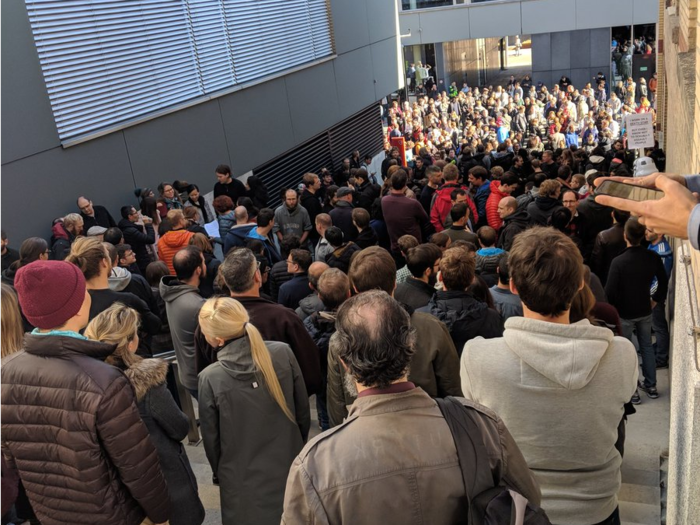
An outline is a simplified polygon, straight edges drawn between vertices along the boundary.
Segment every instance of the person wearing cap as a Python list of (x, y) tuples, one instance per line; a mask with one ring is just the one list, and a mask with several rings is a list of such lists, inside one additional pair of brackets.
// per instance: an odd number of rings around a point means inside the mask
[(117, 525), (139, 525), (147, 518), (156, 523), (166, 522), (170, 516), (168, 488), (161, 472), (158, 456), (136, 406), (133, 388), (122, 372), (102, 361), (116, 350), (114, 345), (89, 340), (79, 333), (88, 323), (91, 301), (83, 274), (77, 266), (68, 262), (39, 260), (20, 268), (15, 276), (15, 285), (22, 311), (35, 330), (25, 336), (25, 349), (4, 360), (2, 368), (2, 455), (20, 475), (24, 488), (38, 520), (45, 524), (64, 525), (88, 524)]
[(84, 231), (88, 231), (92, 226), (100, 226), (106, 229), (117, 226), (117, 224), (109, 212), (105, 207), (98, 205), (93, 205), (92, 201), (84, 196), (80, 196), (77, 200), (77, 205), (80, 211), (80, 214), (84, 222)]
[(336, 194), (338, 199), (335, 208), (329, 212), (333, 225), (339, 227), (343, 233), (345, 241), (354, 241), (357, 237), (358, 233), (353, 223), (352, 218), (354, 192), (352, 188), (345, 186), (339, 188)]
[(95, 237), (102, 242), (104, 239), (104, 235), (107, 230), (108, 229), (101, 226), (91, 226), (87, 231), (87, 236), (90, 237)]

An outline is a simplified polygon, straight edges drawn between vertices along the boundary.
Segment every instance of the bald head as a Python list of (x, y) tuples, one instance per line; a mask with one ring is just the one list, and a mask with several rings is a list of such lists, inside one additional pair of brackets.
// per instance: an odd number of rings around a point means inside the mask
[(247, 209), (243, 206), (239, 206), (234, 209), (234, 215), (236, 219), (237, 224), (246, 224), (248, 221), (248, 214)]
[(311, 285), (313, 289), (318, 289), (318, 285), (319, 279), (324, 272), (329, 269), (329, 266), (323, 262), (318, 261), (312, 263), (309, 268), (308, 273), (308, 278)]
[(501, 219), (504, 219), (509, 216), (513, 214), (517, 209), (517, 200), (513, 197), (509, 196), (502, 199), (501, 200), (498, 205), (498, 213)]

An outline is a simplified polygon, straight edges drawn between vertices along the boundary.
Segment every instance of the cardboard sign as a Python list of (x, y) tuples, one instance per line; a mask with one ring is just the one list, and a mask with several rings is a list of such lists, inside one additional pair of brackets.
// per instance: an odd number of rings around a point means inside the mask
[(625, 123), (627, 134), (627, 149), (640, 149), (654, 146), (654, 132), (651, 113), (641, 113), (639, 114), (630, 114), (625, 117)]

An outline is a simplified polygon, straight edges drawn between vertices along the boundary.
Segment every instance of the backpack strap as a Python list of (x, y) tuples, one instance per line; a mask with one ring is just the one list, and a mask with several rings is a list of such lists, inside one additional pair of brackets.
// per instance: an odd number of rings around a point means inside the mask
[(490, 488), (494, 487), (493, 475), (488, 463), (488, 454), (481, 438), (481, 433), (472, 417), (471, 410), (454, 397), (450, 396), (443, 399), (437, 398), (435, 399), (450, 429), (455, 444), (465, 486), (470, 510), (472, 506), (472, 502), (477, 495)]

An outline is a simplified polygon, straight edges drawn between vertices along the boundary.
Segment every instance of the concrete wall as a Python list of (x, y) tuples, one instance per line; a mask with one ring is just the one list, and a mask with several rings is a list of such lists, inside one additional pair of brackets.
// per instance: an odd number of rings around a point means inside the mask
[(397, 8), (394, 0), (330, 0), (337, 59), (216, 99), (65, 149), (59, 141), (24, 3), (20, 1), (2, 2), (2, 193), (2, 225), (16, 248), (24, 237), (49, 236), (51, 219), (77, 210), (75, 200), (79, 194), (85, 194), (117, 215), (120, 205), (136, 203), (132, 191), (136, 187), (156, 187), (160, 182), (182, 179), (199, 184), (204, 193), (210, 191), (216, 181), (213, 170), (218, 163), (228, 163), (238, 176), (282, 153), (377, 101), (403, 85), (399, 55)]
[(610, 46), (610, 27), (595, 29), (584, 29), (572, 31), (537, 34), (532, 34), (532, 77), (534, 82), (542, 82), (549, 87), (558, 81), (564, 75), (570, 78), (575, 86), (582, 86), (591, 81), (600, 70), (610, 79), (610, 65), (611, 61)]
[(401, 12), (399, 18), (401, 35), (412, 35), (401, 39), (404, 45), (481, 38), (569, 31), (635, 24), (654, 23), (658, 21), (658, 0), (503, 0), (473, 4), (467, 3), (453, 6)]
[[(700, 323), (700, 254), (684, 242), (682, 249), (677, 242), (674, 328), (672, 345), (671, 378), (671, 406), (667, 506), (666, 524), (681, 525), (700, 522), (700, 407), (700, 339), (696, 332)], [(700, 21), (697, 16), (698, 0), (676, 0), (674, 9), (665, 11), (659, 37), (663, 40), (663, 52), (659, 57), (664, 66), (660, 88), (661, 122), (667, 159), (667, 172), (700, 173), (700, 43), (697, 38)], [(689, 264), (684, 260), (683, 255), (689, 256)], [(664, 7), (664, 0), (660, 0), (660, 10)]]
[[(700, 314), (698, 295), (700, 279), (700, 255), (685, 241), (676, 243), (675, 273), (676, 277), (671, 363), (671, 411), (669, 441), (669, 459), (666, 525), (682, 525), (700, 523), (700, 362), (699, 358), (700, 336), (695, 334)], [(692, 254), (692, 264), (685, 264), (683, 258)]]

